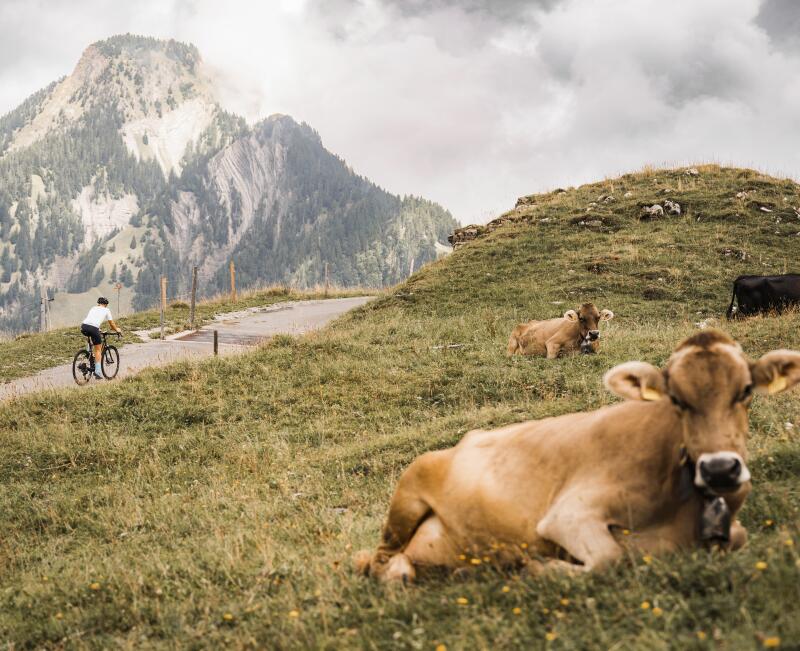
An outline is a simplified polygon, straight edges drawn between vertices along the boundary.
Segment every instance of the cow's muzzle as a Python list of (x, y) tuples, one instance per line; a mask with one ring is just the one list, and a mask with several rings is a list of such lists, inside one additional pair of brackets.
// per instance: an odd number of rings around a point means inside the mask
[(598, 330), (590, 330), (587, 334), (586, 338), (591, 341), (595, 341), (599, 339), (600, 335), (600, 331)]
[(714, 493), (735, 491), (743, 484), (750, 480), (751, 475), (741, 456), (735, 452), (703, 453), (696, 461), (694, 482), (697, 487), (705, 488)]

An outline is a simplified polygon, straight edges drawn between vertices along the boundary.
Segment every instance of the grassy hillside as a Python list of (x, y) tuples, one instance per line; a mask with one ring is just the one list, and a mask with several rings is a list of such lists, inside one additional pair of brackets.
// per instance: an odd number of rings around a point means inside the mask
[[(800, 255), (800, 219), (791, 222), (790, 206), (800, 207), (799, 186), (742, 170), (702, 168), (697, 178), (662, 170), (531, 199), (500, 227), (419, 272), (396, 291), (343, 318), (324, 332), (296, 339), (282, 336), (245, 357), (172, 365), (91, 392), (31, 397), (0, 406), (0, 638), (17, 648), (50, 647), (410, 648), (677, 648), (759, 648), (777, 641), (790, 648), (800, 640), (800, 392), (754, 401), (750, 444), (754, 489), (741, 516), (752, 537), (745, 551), (726, 556), (703, 552), (660, 559), (633, 558), (602, 574), (579, 578), (522, 579), (483, 564), (465, 578), (435, 577), (408, 589), (385, 587), (352, 575), (352, 551), (374, 545), (398, 473), (420, 452), (454, 444), (469, 429), (594, 408), (612, 401), (599, 384), (605, 369), (633, 358), (660, 364), (699, 319), (722, 315), (730, 298), (730, 280), (741, 272), (777, 272)], [(521, 319), (554, 316), (586, 299), (613, 310), (600, 355), (551, 361), (505, 357), (508, 332)], [(753, 357), (776, 347), (799, 347), (800, 313), (724, 325)], [(654, 203), (667, 195), (687, 207), (682, 216), (639, 222), (639, 203)], [(584, 226), (587, 204), (610, 192), (617, 198), (589, 212), (601, 225)], [(739, 191), (753, 192), (745, 202), (734, 197)]]

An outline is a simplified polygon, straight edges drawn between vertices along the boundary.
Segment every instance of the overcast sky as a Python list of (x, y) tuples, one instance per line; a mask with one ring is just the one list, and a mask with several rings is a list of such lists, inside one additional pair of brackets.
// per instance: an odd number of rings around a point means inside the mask
[(309, 123), (319, 131), (327, 148), (345, 158), (354, 169), (395, 193), (421, 195), (444, 204), (461, 222), (484, 222), (511, 207), (519, 195), (600, 179), (651, 164), (716, 161), (754, 167), (773, 173), (800, 178), (800, 0), (272, 0), (260, 3), (249, 0), (71, 0), (0, 0), (0, 113), (6, 113), (34, 91), (72, 70), (83, 49), (92, 42), (124, 31), (196, 43), (219, 83), (222, 105), (253, 121), (279, 111)]

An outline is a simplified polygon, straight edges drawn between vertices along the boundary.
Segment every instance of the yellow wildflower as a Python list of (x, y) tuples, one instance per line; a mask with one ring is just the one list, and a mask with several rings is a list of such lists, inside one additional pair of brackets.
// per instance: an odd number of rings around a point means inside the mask
[(63, 613), (59, 612), (58, 611), (55, 615), (55, 618), (59, 620), (63, 619)]
[(776, 648), (780, 646), (781, 642), (780, 638), (776, 636), (771, 636), (773, 637), (768, 637), (763, 640), (763, 646), (766, 648)]
[(651, 605), (649, 601), (643, 601), (640, 606), (642, 608), (640, 609), (646, 610), (650, 609)]
[(514, 615), (520, 615), (522, 611), (521, 608), (517, 607), (514, 607), (512, 611)]
[(664, 614), (662, 609), (658, 607), (654, 607), (652, 610), (652, 614), (657, 617), (659, 617)]
[(224, 621), (229, 622), (234, 620), (234, 616), (233, 614), (229, 612), (225, 612), (222, 617)]
[(528, 544), (523, 542), (520, 546), (522, 549), (526, 549), (528, 548)]
[(298, 618), (300, 615), (299, 611), (295, 609), (294, 609), (290, 611), (289, 610), (288, 617), (293, 618)]
[(696, 632), (696, 636), (698, 640), (703, 641), (707, 639), (707, 634), (703, 631), (701, 630)]
[(471, 564), (476, 566), (481, 564), (481, 559), (477, 558), (472, 558), (470, 561)]
[(438, 644), (435, 648), (435, 651), (447, 651), (447, 649), (446, 645), (442, 644)]
[(755, 568), (762, 571), (766, 569), (767, 569), (768, 565), (765, 561), (759, 561), (755, 563)]
[(626, 536), (629, 535), (630, 535), (631, 531), (628, 529), (622, 529), (622, 534)]
[(560, 600), (560, 604), (563, 606), (568, 606), (570, 602), (571, 601), (567, 598), (563, 598)]
[(466, 560), (466, 555), (462, 554), (457, 558), (462, 561)]
[(794, 545), (794, 543), (793, 539), (789, 538), (784, 541), (784, 545), (788, 547), (790, 547)]
[(502, 591), (503, 593), (507, 593), (510, 592), (510, 587), (506, 585), (502, 587)]
[(98, 582), (94, 582), (89, 585), (90, 589), (94, 591), (97, 591), (101, 589), (101, 584)]
[(767, 519), (764, 521), (764, 525), (768, 527), (772, 526), (774, 523), (772, 519)]
[(651, 555), (644, 555), (642, 558), (643, 562), (647, 564), (649, 564), (652, 562), (653, 558)]
[(553, 641), (558, 637), (556, 632), (551, 631), (546, 633), (545, 638), (548, 641)]
[(456, 599), (456, 603), (459, 605), (467, 605), (469, 602), (467, 598), (463, 597), (460, 597)]

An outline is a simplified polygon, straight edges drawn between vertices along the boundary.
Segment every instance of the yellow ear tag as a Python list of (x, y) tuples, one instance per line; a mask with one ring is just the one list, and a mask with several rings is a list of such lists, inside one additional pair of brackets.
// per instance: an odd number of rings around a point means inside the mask
[(786, 376), (782, 375), (777, 375), (771, 382), (768, 386), (767, 389), (768, 394), (773, 394), (781, 391), (785, 389), (788, 383)]
[(661, 392), (655, 389), (645, 386), (641, 392), (641, 396), (643, 400), (648, 401), (656, 401), (661, 400), (662, 396)]

